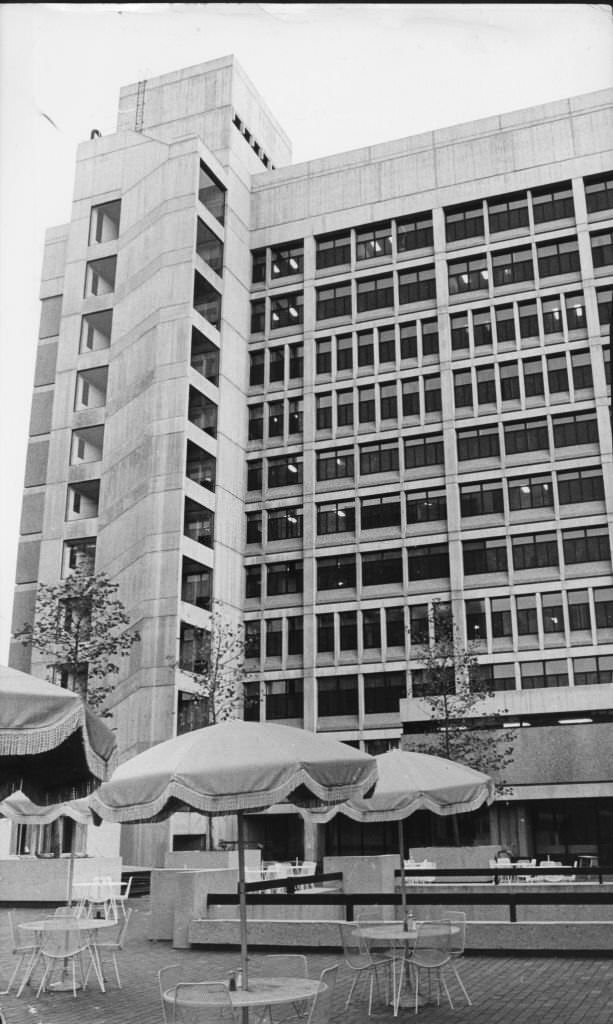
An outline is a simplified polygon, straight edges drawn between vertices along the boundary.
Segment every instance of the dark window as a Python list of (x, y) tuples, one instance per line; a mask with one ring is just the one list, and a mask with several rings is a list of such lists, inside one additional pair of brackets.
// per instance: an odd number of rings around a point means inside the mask
[(597, 421), (593, 412), (566, 415), (553, 418), (553, 424), (554, 444), (556, 448), (568, 447), (577, 445), (598, 443), (598, 432)]
[(355, 531), (355, 506), (353, 501), (336, 501), (317, 505), (317, 535), (324, 535)]
[(447, 242), (453, 242), (465, 239), (483, 236), (484, 232), (484, 224), (482, 203), (478, 202), (464, 207), (452, 207), (445, 210), (445, 216), (446, 238)]
[(334, 615), (331, 613), (317, 615), (317, 653), (334, 652)]
[(303, 680), (298, 679), (268, 681), (265, 683), (266, 715), (266, 720), (303, 718)]
[(358, 415), (360, 423), (375, 423), (375, 390), (374, 385), (358, 388)]
[(341, 651), (353, 651), (357, 650), (358, 643), (357, 624), (357, 611), (344, 611), (339, 613), (339, 646)]
[(526, 595), (518, 595), (516, 599), (517, 620), (518, 636), (534, 636), (538, 635), (538, 624), (536, 602), (536, 597), (533, 593)]
[(266, 658), (281, 658), (282, 652), (282, 642), (283, 634), (282, 630), (283, 624), (283, 620), (279, 618), (277, 619), (270, 619), (266, 620), (266, 641), (265, 654)]
[(510, 597), (491, 598), (491, 610), (492, 636), (495, 638), (512, 638), (512, 620), (510, 604)]
[(515, 690), (515, 669), (512, 663), (507, 664), (481, 665), (477, 666), (479, 674), (479, 687), (489, 692), (499, 692)]
[(497, 340), (499, 345), (515, 341), (516, 336), (513, 306), (496, 306), (495, 311)]
[(337, 367), (337, 371), (353, 370), (353, 347), (351, 334), (337, 336), (336, 341)]
[(547, 357), (547, 365), (548, 383), (550, 394), (563, 394), (568, 395), (569, 391), (569, 385), (566, 359), (564, 354)]
[(210, 510), (200, 505), (196, 502), (189, 498), (185, 498), (184, 517), (184, 535), (197, 542), (212, 547), (214, 538), (214, 513)]
[(447, 515), (446, 496), (444, 490), (420, 491), (408, 492), (406, 496), (406, 507), (407, 523), (412, 523), (446, 521)]
[(439, 346), (438, 323), (436, 319), (426, 319), (421, 321), (422, 333), (422, 354), (424, 359), (433, 356), (438, 356), (439, 352)]
[(522, 689), (546, 688), (553, 687), (568, 686), (567, 661), (562, 659), (543, 662), (539, 661), (520, 664)]
[(450, 295), (454, 295), (488, 288), (488, 273), (486, 256), (482, 254), (462, 260), (451, 261), (448, 265), (448, 282)]
[(331, 338), (328, 337), (316, 340), (316, 373), (319, 375), (327, 375), (331, 374), (332, 367), (331, 352)]
[(273, 281), (277, 278), (301, 274), (303, 270), (303, 246), (302, 242), (298, 242), (282, 246), (271, 248), (271, 277)]
[(557, 538), (555, 533), (543, 533), (534, 535), (520, 536), (512, 536), (513, 567), (515, 571), (534, 569), (559, 565), (559, 560)]
[(400, 526), (400, 499), (398, 493), (388, 495), (379, 495), (361, 499), (361, 529), (366, 530), (383, 528), (393, 526)]
[(357, 298), (357, 313), (383, 308), (394, 307), (393, 276), (389, 275), (366, 279), (358, 279), (356, 288)]
[(362, 332), (358, 333), (357, 341), (358, 343), (358, 367), (369, 367), (374, 366), (374, 338), (372, 330)]
[(199, 173), (199, 187), (198, 196), (199, 200), (219, 222), (223, 225), (224, 221), (225, 201), (225, 189), (208, 168), (201, 161)]
[(463, 552), (464, 574), (467, 575), (507, 571), (507, 561), (506, 540), (502, 538), (493, 538), (485, 540), (463, 541)]
[(408, 549), (408, 565), (409, 577), (410, 581), (449, 577), (449, 560), (447, 544), (440, 544)]
[(613, 683), (613, 656), (609, 655), (597, 656), (578, 658), (573, 658), (573, 665), (574, 681), (576, 686), (583, 685), (604, 685)]
[(475, 348), (492, 348), (492, 332), (491, 317), (489, 309), (483, 310), (473, 310), (473, 335)]
[(289, 434), (293, 435), (302, 433), (303, 416), (302, 405), (302, 398), (290, 398), (288, 401), (288, 414)]
[(350, 282), (336, 285), (318, 288), (316, 292), (316, 320), (323, 320), (338, 317), (351, 317), (352, 309), (351, 286)]
[(221, 320), (221, 312), (222, 298), (220, 293), (199, 273), (195, 271), (194, 280), (193, 305), (195, 310), (214, 327), (219, 329)]
[(332, 393), (322, 393), (315, 396), (316, 412), (316, 430), (329, 430), (332, 426)]
[(272, 509), (267, 512), (267, 541), (271, 541), (284, 540), (303, 537), (303, 515), (302, 508), (298, 507), (292, 507), (290, 508)]
[(347, 450), (331, 450), (317, 453), (316, 473), (318, 481), (323, 480), (353, 477), (354, 473), (354, 457), (352, 452)]
[(337, 391), (336, 395), (337, 399), (337, 423), (338, 427), (351, 426), (354, 420), (353, 413), (353, 391), (350, 389)]
[(65, 576), (68, 570), (73, 570), (78, 568), (82, 568), (87, 572), (92, 574), (94, 570), (96, 549), (96, 538), (88, 538), (64, 542), (64, 551), (63, 574)]
[(422, 302), (436, 299), (435, 271), (433, 266), (427, 266), (410, 270), (399, 272), (399, 300), (402, 305), (415, 302)]
[(528, 302), (523, 302), (519, 304), (519, 315), (520, 337), (522, 341), (530, 341), (539, 338), (539, 327), (537, 305), (536, 301), (530, 301)]
[(504, 438), (506, 454), (511, 455), (540, 450), (549, 451), (549, 440), (546, 419), (536, 419), (523, 422), (517, 422), (506, 425), (504, 429)]
[(431, 213), (416, 214), (410, 218), (403, 219), (396, 222), (397, 248), (399, 253), (433, 246), (433, 238), (432, 217)]
[[(594, 597), (596, 624), (598, 629), (613, 629), (613, 588), (598, 588), (594, 590)], [(587, 626), (580, 628), (585, 628), (589, 629), (589, 608), (587, 591), (579, 591), (578, 593), (584, 595), (588, 609)], [(571, 594), (569, 592), (569, 604)]]
[(444, 450), (442, 437), (438, 435), (428, 435), (424, 437), (410, 438), (405, 440), (404, 457), (406, 469), (428, 466), (444, 466)]
[(324, 269), (329, 267), (338, 266), (350, 263), (350, 237), (349, 232), (345, 233), (316, 237), (316, 269)]
[(611, 230), (603, 232), (591, 234), (591, 240), (592, 256), (594, 268), (607, 267), (613, 265), (613, 232)]
[(354, 716), (358, 715), (358, 685), (357, 676), (333, 676), (317, 679), (318, 693), (318, 713), (319, 717), (342, 716), (347, 715)]
[(266, 249), (262, 249), (258, 250), (252, 251), (252, 283), (264, 283), (266, 279)]
[(529, 226), (527, 193), (523, 192), (501, 198), (488, 200), (488, 211), (489, 229), (492, 234)]
[(548, 341), (557, 340), (561, 340), (563, 333), (561, 302), (559, 296), (556, 296), (542, 300), (543, 329)]
[(441, 388), (440, 377), (438, 376), (428, 376), (424, 377), (424, 387), (425, 409), (426, 413), (431, 412), (436, 412), (441, 411), (442, 405)]
[(209, 399), (201, 392), (191, 386), (189, 390), (188, 415), (188, 420), (197, 427), (215, 438), (217, 435), (217, 405)]
[(574, 207), (571, 183), (562, 183), (554, 186), (549, 186), (536, 190), (532, 190), (533, 215), (535, 224), (539, 224), (552, 221), (574, 217)]
[[(588, 590), (578, 590), (576, 591), (568, 591), (567, 595), (570, 629), (573, 631), (591, 631), (591, 622)], [(595, 597), (596, 616), (598, 619), (598, 594), (600, 593), (597, 589), (594, 593)], [(613, 603), (610, 608), (613, 613)], [(610, 622), (613, 624), (613, 614)]]
[(461, 515), (465, 517), (500, 514), (504, 512), (502, 486), (500, 481), (487, 481), (476, 484), (461, 484), (460, 491)]
[(303, 345), (300, 343), (296, 343), (289, 346), (289, 377), (291, 380), (302, 379), (303, 373)]
[(531, 248), (527, 247), (503, 252), (492, 252), (493, 283), (497, 287), (522, 283), (534, 280), (534, 274)]
[(600, 212), (600, 211), (613, 209), (613, 174), (608, 173), (602, 175), (594, 176), (584, 179), (586, 203), (588, 213)]
[(564, 558), (566, 564), (582, 564), (586, 562), (601, 561), (610, 561), (610, 547), (608, 530), (606, 526), (596, 526), (562, 531)]
[(251, 315), (250, 330), (252, 334), (259, 333), (263, 333), (265, 329), (265, 299), (261, 299), (253, 300), (251, 303)]
[(397, 471), (399, 467), (398, 445), (396, 441), (387, 441), (360, 446), (360, 474), (365, 475), (376, 473)]
[(275, 329), (302, 324), (303, 320), (303, 297), (302, 293), (296, 293), (285, 295), (272, 297), (270, 301), (271, 309), (271, 328)]
[[(243, 705), (243, 716), (245, 721), (260, 721), (260, 705), (261, 701), (260, 692), (260, 682), (248, 680), (243, 685), (243, 692), (244, 696)], [(254, 657), (259, 657), (259, 645), (258, 652)]]
[(356, 564), (354, 555), (339, 556), (317, 559), (317, 591), (345, 588), (354, 588), (356, 584)]
[(268, 459), (268, 487), (274, 487), (302, 484), (302, 458), (295, 455), (285, 455), (275, 458)]
[(400, 349), (401, 359), (408, 360), (417, 361), (418, 352), (417, 347), (417, 322), (406, 322), (400, 325)]
[(543, 626), (544, 634), (564, 634), (563, 598), (561, 593), (545, 593), (541, 595)]
[(520, 397), (519, 371), (517, 363), (514, 362), (501, 364), (499, 368), (501, 396), (502, 401), (517, 401)]
[(249, 382), (250, 386), (258, 386), (264, 384), (265, 351), (261, 350), (250, 354), (250, 371)]
[(285, 350), (284, 346), (269, 349), (269, 383), (284, 382), (285, 368)]
[(487, 631), (484, 599), (479, 599), (475, 600), (465, 601), (466, 626), (468, 642), (478, 642), (487, 639)]
[(197, 228), (196, 251), (199, 257), (217, 274), (221, 276), (223, 269), (223, 254), (224, 250), (223, 243), (215, 234), (199, 217), (197, 220)]
[(576, 238), (571, 238), (542, 243), (537, 246), (537, 254), (539, 274), (541, 278), (578, 272), (580, 268), (578, 242)]
[(362, 556), (362, 583), (364, 587), (381, 585), (393, 583), (402, 583), (403, 577), (403, 563), (402, 550), (385, 550), (365, 553)]
[(549, 507), (553, 507), (553, 491), (551, 476), (547, 474), (540, 476), (511, 478), (508, 482), (509, 504), (511, 511), (516, 510)]
[(290, 594), (302, 593), (303, 585), (303, 573), (302, 562), (296, 561), (297, 562), (279, 563), (275, 563), (267, 565), (267, 595), (272, 596)]
[(261, 565), (255, 565), (246, 567), (246, 598), (259, 598), (261, 593)]
[(212, 569), (202, 565), (197, 562), (183, 558), (181, 600), (206, 610), (210, 610), (211, 606), (212, 578)]
[(263, 438), (263, 404), (248, 406), (248, 440), (254, 440)]
[(249, 461), (247, 464), (247, 491), (261, 490), (262, 486), (262, 459)]
[(399, 709), (399, 701), (406, 697), (406, 677), (404, 672), (382, 672), (380, 673), (369, 673), (364, 676), (364, 698), (366, 714), (397, 714)]
[(498, 427), (492, 425), (491, 427), (475, 428), (458, 432), (457, 439), (459, 461), (487, 458), (498, 457), (500, 453)]
[(420, 387), (419, 378), (402, 379), (402, 412), (404, 417), (418, 417), (420, 412)]
[(405, 629), (404, 608), (399, 606), (385, 608), (386, 638), (387, 647), (405, 647)]
[(374, 609), (365, 609), (362, 613), (362, 640), (364, 649), (369, 650), (381, 648), (381, 634), (380, 611), (378, 607)]
[(415, 605), (409, 607), (410, 625), (410, 636), (411, 644), (427, 645), (429, 641), (429, 626), (428, 605)]
[(559, 501), (561, 505), (566, 504), (604, 500), (604, 489), (602, 473), (599, 467), (590, 469), (575, 469), (563, 472), (557, 472)]
[(367, 260), (385, 255), (392, 255), (392, 241), (391, 226), (388, 222), (383, 224), (356, 229), (356, 257), (357, 261)]
[(209, 635), (207, 631), (189, 625), (181, 621), (180, 628), (180, 645), (179, 664), (181, 669), (194, 673), (206, 672), (210, 650)]
[(468, 313), (459, 313), (451, 316), (450, 320), (451, 326), (451, 343), (453, 351), (467, 350), (469, 347)]
[(215, 491), (216, 461), (214, 457), (188, 440), (187, 448), (186, 467), (186, 476), (191, 480), (212, 491)]
[(493, 366), (477, 367), (477, 392), (478, 402), (480, 405), (487, 404), (496, 404), (496, 397), (495, 374)]
[(574, 391), (581, 390), (591, 390), (593, 387), (593, 379), (590, 355), (589, 351), (575, 351), (571, 352), (571, 362)]
[(586, 332), (586, 321), (584, 297), (582, 292), (567, 294), (564, 296), (566, 309), (566, 314), (567, 324), (569, 332), (576, 331)]
[(543, 367), (541, 357), (523, 361), (523, 370), (525, 394), (527, 398), (530, 397), (544, 396), (544, 384)]
[(262, 513), (258, 511), (246, 513), (247, 528), (246, 531), (246, 539), (248, 544), (260, 544), (262, 541)]
[(398, 417), (397, 389), (395, 381), (379, 385), (380, 411), (380, 419), (383, 421), (389, 420), (396, 421)]

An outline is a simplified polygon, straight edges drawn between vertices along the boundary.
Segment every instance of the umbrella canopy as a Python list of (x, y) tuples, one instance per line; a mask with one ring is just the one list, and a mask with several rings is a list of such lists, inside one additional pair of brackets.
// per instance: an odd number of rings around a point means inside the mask
[(232, 720), (181, 735), (148, 749), (121, 765), (88, 801), (95, 814), (114, 822), (140, 822), (164, 819), (177, 810), (191, 809), (213, 815), (238, 814), (239, 909), (242, 965), (244, 984), (248, 985), (243, 812), (262, 810), (288, 797), (298, 806), (345, 801), (370, 791), (377, 780), (376, 759), (335, 740), (300, 729), (268, 723), (254, 723)]
[(19, 790), (39, 806), (62, 802), (85, 796), (103, 780), (109, 778), (116, 763), (116, 744), (114, 736), (101, 720), (86, 709), (79, 695), (25, 673), (0, 665), (0, 800)]
[(16, 792), (0, 802), (0, 816), (22, 825), (45, 825), (55, 821), (61, 816), (69, 817), (78, 824), (92, 824), (93, 816), (86, 797), (73, 801), (44, 806), (36, 805), (21, 792)]

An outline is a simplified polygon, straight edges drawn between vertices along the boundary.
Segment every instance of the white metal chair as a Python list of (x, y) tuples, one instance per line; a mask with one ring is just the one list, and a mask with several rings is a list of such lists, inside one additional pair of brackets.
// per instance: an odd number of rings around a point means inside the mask
[(417, 933), (414, 947), (407, 959), (413, 978), (415, 997), (415, 1013), (417, 1014), (419, 1006), (419, 990), (420, 972), (427, 972), (429, 996), (431, 996), (433, 976), (436, 982), (437, 1003), (440, 1007), (440, 991), (443, 987), (451, 1009), (454, 1008), (443, 973), (443, 968), (451, 962), (451, 925), (446, 921), (417, 922)]
[[(13, 911), (8, 911), (9, 928), (12, 948), (12, 954), (18, 958), (7, 986), (0, 994), (9, 994), (13, 984), (16, 979), (20, 969), (24, 967), (24, 979), (27, 979), (39, 948), (39, 944), (36, 935), (26, 941), (22, 936)], [(17, 993), (20, 994), (23, 984)]]
[(369, 983), (368, 1014), (372, 1014), (373, 994), (375, 986), (380, 993), (379, 986), (382, 974), (385, 981), (385, 1001), (389, 1001), (389, 984), (393, 961), (391, 957), (372, 951), (366, 947), (358, 925), (348, 922), (344, 922), (339, 925), (345, 965), (354, 975), (344, 1007), (345, 1011), (349, 1007), (357, 985), (361, 979), (366, 979)]
[(117, 887), (110, 876), (93, 878), (92, 888), (87, 897), (88, 909), (88, 915), (93, 916), (102, 910), (105, 918), (112, 918), (117, 921), (117, 904), (116, 899)]
[(329, 1024), (331, 1017), (339, 966), (338, 964), (334, 964), (322, 971), (320, 977), (320, 986), (314, 1000), (311, 1005), (307, 1020), (307, 1024)]
[(126, 905), (130, 896), (131, 888), (133, 880), (133, 876), (129, 876), (127, 882), (119, 887), (119, 892), (113, 896), (116, 906), (120, 907), (122, 914), (125, 920), (126, 914)]
[(466, 913), (462, 911), (445, 911), (445, 919), (448, 920), (451, 926), (450, 947), (451, 959), (449, 965), (454, 974), (468, 1005), (472, 1005), (472, 1002), (462, 981), (457, 966), (457, 962), (463, 955), (465, 950), (466, 936)]
[[(104, 956), (109, 956), (113, 966), (118, 988), (122, 988), (117, 959), (117, 953), (122, 951), (124, 945), (129, 924), (132, 913), (132, 908), (129, 908), (122, 922), (117, 924), (118, 930), (114, 938), (96, 942), (95, 950), (95, 954), (98, 958), (100, 968), (104, 981)], [(91, 971), (91, 963), (88, 966), (84, 982), (85, 988)]]
[[(273, 954), (252, 958), (249, 967), (249, 977), (291, 977), (308, 978), (308, 964), (306, 956), (299, 954)], [(272, 1007), (268, 1006), (255, 1017), (258, 1022), (268, 1018), (271, 1024), (283, 1024), (287, 1021), (304, 1021), (308, 1013), (308, 1004), (303, 1001), (298, 1001), (292, 1004), (293, 1013), (279, 1017), (274, 1015)]]
[(43, 990), (47, 990), (49, 979), (55, 968), (61, 967), (62, 971), (66, 970), (69, 963), (72, 969), (72, 991), (75, 998), (77, 993), (76, 984), (76, 964), (78, 963), (81, 976), (81, 983), (85, 985), (82, 957), (87, 953), (102, 989), (104, 989), (103, 983), (87, 933), (75, 928), (68, 927), (59, 931), (42, 931), (39, 954), (42, 958), (44, 963), (43, 973), (37, 993), (37, 999)]

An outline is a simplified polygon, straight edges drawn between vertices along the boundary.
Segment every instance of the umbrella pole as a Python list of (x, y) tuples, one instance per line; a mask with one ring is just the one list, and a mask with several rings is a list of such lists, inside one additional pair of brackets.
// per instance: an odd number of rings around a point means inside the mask
[(398, 819), (398, 836), (400, 863), (401, 893), (403, 931), (408, 931), (407, 908), (406, 887), (404, 869), (404, 848), (403, 825), (403, 819)]
[[(244, 988), (248, 988), (248, 964), (247, 941), (247, 915), (245, 885), (244, 825), (243, 814), (238, 811), (237, 816), (238, 862), (239, 884), (239, 909), (241, 956), (242, 982)], [(244, 1007), (242, 1013), (243, 1024), (248, 1024), (248, 1008)]]

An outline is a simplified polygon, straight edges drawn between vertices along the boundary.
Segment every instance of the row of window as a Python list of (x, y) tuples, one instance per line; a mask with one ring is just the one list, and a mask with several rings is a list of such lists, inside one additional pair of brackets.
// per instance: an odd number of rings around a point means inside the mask
[[(303, 679), (286, 679), (263, 682), (248, 682), (245, 687), (245, 718), (252, 720), (275, 718), (303, 718)], [(407, 678), (405, 672), (364, 672), (362, 690), (364, 714), (398, 714), (400, 700), (407, 696)], [(317, 678), (317, 717), (330, 717), (344, 715), (357, 716), (359, 707), (357, 674)]]
[(544, 362), (541, 357), (474, 367), (454, 371), (454, 400), (456, 410), (468, 409), (472, 415), (476, 407), (481, 411), (482, 406), (500, 406), (508, 403), (533, 405), (556, 401), (564, 401), (585, 399), (593, 394), (593, 378), (590, 354), (587, 349), (562, 352), (547, 356)]
[[(477, 356), (493, 350), (495, 339), (497, 351), (515, 349), (519, 341), (519, 347), (532, 347), (544, 339), (546, 343), (555, 343), (566, 338), (572, 340), (588, 336), (583, 292), (572, 292), (562, 295), (556, 294), (541, 298), (454, 313), (450, 317), (451, 345), (453, 355), (465, 355), (472, 349)], [(605, 305), (611, 301), (611, 295), (602, 296), (603, 314)]]
[[(576, 643), (583, 639), (575, 634), (583, 633), (591, 643), (593, 623), (599, 632), (613, 630), (613, 587), (602, 587), (591, 590), (583, 589), (525, 594), (474, 599), (465, 601), (466, 634), (469, 641), (485, 641), (489, 638), (497, 642), (497, 646), (526, 646), (547, 645), (549, 637), (557, 644), (563, 645), (567, 636), (574, 634), (572, 640)], [(421, 637), (413, 628), (413, 619), (411, 619), (411, 638), (414, 643), (427, 643), (427, 633)]]
[(462, 541), (464, 576), (498, 573), (506, 574), (510, 567), (516, 572), (554, 568), (559, 569), (563, 563), (566, 567), (591, 562), (610, 562), (610, 546), (608, 529), (606, 524), (561, 530), (561, 538), (555, 530), (545, 531), (533, 534), (494, 537)]
[[(603, 685), (613, 683), (613, 655), (579, 657), (504, 663), (478, 665), (476, 675), (480, 685), (494, 691), (527, 690), (543, 688), (591, 685)], [(411, 671), (412, 689), (413, 696), (420, 696), (427, 692), (432, 692), (424, 668)]]

